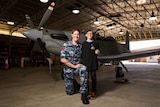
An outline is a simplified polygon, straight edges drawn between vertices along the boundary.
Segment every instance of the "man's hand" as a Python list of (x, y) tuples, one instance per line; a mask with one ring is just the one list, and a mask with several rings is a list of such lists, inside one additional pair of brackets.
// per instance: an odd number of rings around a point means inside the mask
[(81, 66), (83, 64), (76, 64), (75, 67), (75, 69)]

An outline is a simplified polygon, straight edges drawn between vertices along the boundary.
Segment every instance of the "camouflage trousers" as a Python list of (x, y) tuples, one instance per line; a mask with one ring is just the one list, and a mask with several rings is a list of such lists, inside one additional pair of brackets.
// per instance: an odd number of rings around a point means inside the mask
[[(87, 85), (88, 81), (88, 74), (86, 66), (83, 65), (78, 68), (73, 70), (74, 75), (72, 76), (79, 76), (80, 78), (80, 87), (79, 92), (82, 93), (87, 93), (88, 91), (88, 83)], [(64, 78), (66, 89), (66, 94), (71, 95), (75, 93), (76, 89), (75, 90), (75, 85), (74, 82), (75, 84), (74, 80), (75, 81), (74, 77), (68, 78), (69, 77), (65, 76), (65, 72), (64, 74)]]

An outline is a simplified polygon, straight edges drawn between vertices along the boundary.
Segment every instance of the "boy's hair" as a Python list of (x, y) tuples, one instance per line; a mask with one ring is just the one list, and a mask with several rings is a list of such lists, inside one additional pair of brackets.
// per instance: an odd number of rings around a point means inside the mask
[(85, 31), (85, 35), (86, 34), (88, 33), (86, 32), (93, 31), (89, 29)]

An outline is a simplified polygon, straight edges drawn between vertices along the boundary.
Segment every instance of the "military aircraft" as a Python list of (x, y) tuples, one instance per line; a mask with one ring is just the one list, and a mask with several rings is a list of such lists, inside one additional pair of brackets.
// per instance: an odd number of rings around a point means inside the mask
[[(61, 48), (63, 44), (64, 43), (69, 40), (71, 40), (71, 31), (52, 30), (46, 29), (45, 28), (41, 29), (41, 28), (45, 23), (47, 21), (53, 10), (55, 5), (54, 1), (53, 3), (51, 3), (41, 20), (40, 24), (39, 24), (38, 28), (35, 28), (32, 21), (28, 15), (26, 15), (26, 18), (28, 22), (31, 29), (23, 31), (23, 35), (24, 35), (32, 40), (29, 46), (28, 51), (31, 51), (32, 47), (33, 49), (34, 41), (36, 41), (38, 42), (46, 57), (47, 58), (51, 57), (50, 56), (49, 53), (54, 53), (52, 54), (58, 55), (60, 54)], [(120, 62), (125, 69), (127, 71), (126, 67), (123, 65), (121, 61), (124, 60), (132, 59), (140, 57), (144, 57), (154, 55), (156, 55), (160, 53), (160, 48), (149, 50), (142, 51), (136, 52), (131, 52), (129, 49), (129, 32), (126, 32), (126, 43), (122, 45), (118, 43), (117, 42), (113, 37), (104, 38), (97, 36), (99, 34), (95, 32), (96, 37), (95, 41), (99, 42), (101, 54), (98, 57), (99, 61), (103, 62), (110, 61), (116, 61)], [(85, 40), (85, 36), (82, 32), (80, 35), (80, 42), (86, 41)], [(49, 62), (51, 63), (50, 59)]]

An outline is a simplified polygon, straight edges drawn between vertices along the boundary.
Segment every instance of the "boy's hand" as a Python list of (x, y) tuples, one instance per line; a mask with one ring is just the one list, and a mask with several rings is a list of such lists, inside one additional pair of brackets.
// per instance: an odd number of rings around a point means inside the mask
[(98, 54), (96, 55), (100, 54), (100, 50), (98, 49), (96, 49), (95, 52), (95, 54)]

